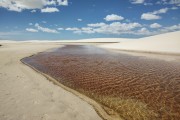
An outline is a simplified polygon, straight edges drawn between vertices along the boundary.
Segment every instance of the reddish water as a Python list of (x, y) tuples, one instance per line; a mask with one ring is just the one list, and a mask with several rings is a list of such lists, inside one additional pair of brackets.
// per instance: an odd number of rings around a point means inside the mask
[(120, 97), (130, 98), (139, 100), (147, 104), (149, 108), (153, 109), (158, 114), (160, 119), (173, 119), (180, 120), (180, 62), (169, 62), (160, 60), (150, 59), (143, 57), (133, 56), (120, 53), (109, 52), (109, 51), (91, 46), (84, 46), (70, 45), (50, 52), (43, 52), (33, 56), (29, 57), (23, 59), (23, 61), (39, 70), (40, 71), (49, 75), (53, 77), (63, 84), (74, 89), (94, 93), (98, 95), (103, 95), (107, 96)]

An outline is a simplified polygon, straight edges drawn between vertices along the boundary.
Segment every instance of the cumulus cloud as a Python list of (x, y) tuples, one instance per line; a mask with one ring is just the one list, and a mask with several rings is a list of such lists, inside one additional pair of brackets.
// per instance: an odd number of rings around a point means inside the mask
[(87, 25), (87, 26), (92, 27), (101, 27), (106, 25), (106, 24), (102, 22), (100, 23), (88, 24)]
[(114, 23), (107, 24), (103, 23), (99, 23), (87, 24), (87, 27), (77, 28), (68, 28), (65, 30), (70, 30), (74, 32), (75, 33), (86, 33), (90, 34), (94, 33), (109, 34), (118, 34), (116, 35), (121, 34), (128, 33), (132, 30), (138, 28), (142, 26), (141, 24), (135, 22), (133, 23), (126, 23), (116, 22), (112, 22)]
[(57, 8), (53, 7), (49, 7), (41, 9), (42, 14), (43, 13), (46, 13), (59, 12), (59, 10)]
[(131, 0), (130, 2), (133, 4), (140, 4), (144, 3), (145, 0)]
[(144, 13), (141, 15), (141, 19), (148, 20), (152, 20), (161, 19), (161, 16), (152, 14), (153, 13)]
[(145, 13), (144, 12), (141, 16), (141, 19), (148, 20), (155, 20), (160, 19), (163, 17), (159, 16), (159, 14), (163, 14), (167, 12), (169, 9), (167, 8), (163, 8), (161, 9), (156, 11)]
[(180, 6), (180, 0), (170, 0), (169, 4), (176, 4), (174, 5)]
[(81, 19), (77, 19), (77, 21), (81, 22), (83, 20)]
[(35, 26), (37, 29), (43, 32), (52, 33), (58, 33), (58, 31), (54, 29), (50, 29), (48, 28), (42, 27), (37, 23), (36, 22)]
[(157, 23), (154, 23), (150, 25), (150, 28), (158, 28), (163, 27), (161, 25)]
[(144, 27), (140, 29), (135, 32), (132, 32), (132, 34), (137, 35), (152, 35), (152, 33), (146, 28)]
[(67, 6), (68, 4), (68, 0), (57, 0), (58, 4), (60, 5)]
[(117, 14), (110, 14), (112, 15), (107, 15), (104, 19), (107, 21), (117, 21), (125, 19), (124, 18), (124, 17), (116, 15)]
[(162, 1), (157, 1), (156, 4), (162, 4), (166, 5), (169, 4), (173, 5), (180, 6), (180, 0), (160, 0)]
[[(120, 35), (124, 34), (128, 35), (128, 34), (132, 35), (143, 36), (147, 36), (159, 34), (164, 33), (176, 31), (180, 30), (180, 24), (176, 25), (163, 27), (163, 26), (157, 23), (155, 23), (148, 25), (142, 25), (139, 23), (134, 22), (130, 23), (113, 22), (108, 24), (102, 22), (100, 23), (95, 23), (87, 24), (87, 26), (86, 27), (78, 28), (77, 27), (67, 28), (65, 30), (71, 31), (76, 34), (84, 34), (82, 33), (89, 34), (103, 34)], [(149, 29), (144, 26), (148, 26), (154, 29)], [(160, 29), (155, 29), (155, 28), (159, 28)]]
[(152, 12), (152, 14), (160, 14), (165, 13), (170, 9), (166, 8), (162, 8), (162, 9)]
[(35, 13), (36, 11), (37, 10), (32, 10), (31, 13)]
[(26, 9), (32, 9), (31, 13), (32, 12), (37, 12), (33, 9), (43, 9), (45, 7), (52, 6), (50, 7), (55, 6), (66, 5), (67, 7), (68, 3), (68, 0), (1, 0), (0, 3), (0, 7), (6, 8), (7, 9), (11, 11), (21, 12), (22, 11)]
[(31, 28), (26, 28), (26, 31), (31, 32), (38, 32), (38, 30)]
[(67, 31), (75, 31), (79, 30), (79, 28), (73, 27), (71, 28), (66, 28)]
[(57, 30), (64, 30), (64, 28), (57, 28)]
[(163, 32), (161, 33), (168, 32), (176, 31), (180, 30), (180, 24), (176, 25), (174, 25), (167, 27), (165, 27), (159, 31)]

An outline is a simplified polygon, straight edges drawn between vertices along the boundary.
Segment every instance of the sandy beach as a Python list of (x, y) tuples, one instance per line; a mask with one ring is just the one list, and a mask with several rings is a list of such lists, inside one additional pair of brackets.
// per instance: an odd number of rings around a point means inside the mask
[(11, 42), (13, 43), (7, 42), (5, 43), (1, 42), (0, 53), (0, 83), (1, 81), (0, 88), (0, 119), (3, 120), (61, 120), (102, 120), (95, 111), (92, 106), (82, 100), (71, 93), (65, 90), (49, 81), (44, 77), (27, 66), (21, 63), (20, 59), (45, 50), (52, 48), (61, 47), (56, 43), (25, 43)]

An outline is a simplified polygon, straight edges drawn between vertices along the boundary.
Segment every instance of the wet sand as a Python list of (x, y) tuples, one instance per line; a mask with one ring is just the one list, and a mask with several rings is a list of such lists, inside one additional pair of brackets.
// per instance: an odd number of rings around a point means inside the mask
[(135, 56), (119, 52), (113, 52), (103, 49), (91, 46), (70, 45), (51, 51), (43, 52), (33, 56), (25, 58), (22, 61), (34, 67), (38, 70), (46, 74), (51, 76), (64, 85), (80, 92), (94, 99), (103, 106), (106, 111), (112, 114), (111, 109), (119, 113), (119, 115), (125, 119), (163, 119), (167, 120), (172, 119), (176, 120), (180, 119), (180, 62), (176, 61), (166, 61), (158, 59), (150, 59), (145, 57)]

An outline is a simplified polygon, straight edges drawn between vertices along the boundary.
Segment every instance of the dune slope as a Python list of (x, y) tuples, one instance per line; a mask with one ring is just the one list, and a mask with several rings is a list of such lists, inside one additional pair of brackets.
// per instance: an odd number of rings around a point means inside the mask
[(180, 54), (180, 31), (176, 31), (178, 32), (174, 32), (163, 34), (157, 35), (155, 36), (147, 37), (139, 39), (127, 41), (119, 43), (108, 44), (104, 45), (100, 45), (100, 47), (102, 47), (112, 49), (126, 50), (135, 51), (153, 52), (162, 53), (167, 53)]

